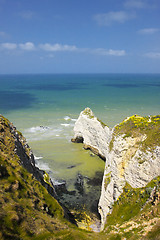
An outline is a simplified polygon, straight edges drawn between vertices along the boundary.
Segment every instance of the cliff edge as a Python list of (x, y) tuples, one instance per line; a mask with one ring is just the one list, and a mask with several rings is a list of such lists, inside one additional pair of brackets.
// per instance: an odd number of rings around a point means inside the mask
[[(104, 174), (102, 184), (101, 196), (99, 202), (99, 212), (101, 216), (101, 228), (103, 231), (106, 221), (107, 215), (111, 214), (114, 204), (122, 195), (127, 184), (133, 189), (145, 188), (149, 182), (160, 175), (160, 116), (153, 116), (143, 117), (136, 115), (129, 117), (112, 129), (110, 129), (103, 123), (95, 117), (91, 109), (87, 108), (81, 112), (79, 117), (75, 125), (74, 130), (75, 134), (72, 140), (74, 142), (84, 142), (84, 148), (89, 149), (106, 160)], [(152, 188), (150, 194), (154, 192)], [(138, 207), (143, 208), (143, 205)]]

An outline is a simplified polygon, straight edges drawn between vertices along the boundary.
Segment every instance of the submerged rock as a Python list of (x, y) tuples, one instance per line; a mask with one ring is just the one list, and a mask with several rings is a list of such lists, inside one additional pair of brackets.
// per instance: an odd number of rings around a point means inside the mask
[(79, 173), (78, 172), (75, 184), (75, 188), (78, 190), (79, 194), (83, 195), (84, 191), (84, 177)]

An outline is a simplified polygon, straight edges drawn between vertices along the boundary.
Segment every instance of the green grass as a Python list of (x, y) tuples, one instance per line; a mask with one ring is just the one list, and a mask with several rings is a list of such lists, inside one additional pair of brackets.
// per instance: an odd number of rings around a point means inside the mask
[(145, 204), (148, 199), (149, 199), (151, 192), (155, 186), (158, 188), (160, 188), (160, 177), (158, 177), (154, 179), (145, 187), (143, 188), (133, 188), (127, 183), (123, 190), (123, 192), (120, 196), (119, 198), (114, 204), (112, 212), (107, 218), (107, 225), (110, 225), (121, 224), (129, 220), (139, 214), (142, 208)]
[[(159, 190), (159, 185), (160, 177), (153, 180), (144, 188), (138, 189), (133, 189), (130, 185), (126, 185), (122, 194), (119, 199), (114, 204), (112, 213), (108, 217), (105, 231), (100, 233), (95, 233), (79, 229), (67, 221), (64, 217), (64, 211), (57, 201), (47, 191), (30, 173), (20, 165), (20, 160), (14, 150), (15, 148), (15, 140), (10, 128), (11, 123), (6, 119), (1, 116), (0, 119), (0, 239), (5, 240), (13, 239), (16, 240), (51, 240), (55, 239), (74, 240), (92, 240), (121, 239), (125, 237), (128, 239), (138, 239), (140, 230), (135, 229), (131, 232), (125, 233), (124, 230), (118, 229), (119, 233), (111, 233), (115, 225), (124, 223), (133, 218), (138, 222), (142, 213), (146, 215), (151, 212), (152, 203), (145, 206), (145, 204), (154, 186)], [(151, 239), (152, 235), (156, 239), (160, 235), (158, 225), (153, 226), (153, 231), (149, 232), (146, 239)], [(159, 208), (155, 209), (152, 209), (152, 217), (157, 217), (160, 212)], [(110, 180), (109, 173), (106, 177), (107, 185)], [(44, 175), (47, 183), (49, 180), (48, 175)], [(19, 135), (19, 137), (24, 139), (23, 136)]]
[(142, 117), (137, 115), (133, 115), (116, 126), (114, 130), (112, 139), (109, 146), (109, 150), (111, 151), (113, 147), (113, 142), (115, 137), (119, 135), (123, 135), (123, 138), (131, 137), (136, 138), (134, 137), (139, 137), (143, 135), (146, 136), (145, 140), (140, 142), (138, 147), (142, 150), (145, 151), (148, 149), (153, 149), (157, 146), (160, 146), (160, 115), (153, 116), (149, 117)]
[[(96, 117), (94, 115), (90, 108), (85, 108), (85, 110), (83, 112), (84, 116), (85, 115), (90, 119), (92, 119)], [(98, 120), (103, 128), (107, 126), (105, 123), (100, 120), (101, 119), (95, 118), (97, 119), (97, 122)]]
[(85, 111), (84, 109), (83, 114), (87, 116), (88, 118), (93, 119), (95, 117), (93, 113), (90, 108), (85, 108)]
[(104, 185), (105, 191), (107, 187), (111, 180), (111, 172), (109, 172), (109, 173), (105, 175)]

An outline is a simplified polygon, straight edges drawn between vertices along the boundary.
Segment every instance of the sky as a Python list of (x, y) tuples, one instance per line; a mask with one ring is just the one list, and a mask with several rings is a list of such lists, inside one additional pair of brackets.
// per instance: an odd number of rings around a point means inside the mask
[(160, 73), (160, 0), (0, 0), (0, 74), (43, 73)]

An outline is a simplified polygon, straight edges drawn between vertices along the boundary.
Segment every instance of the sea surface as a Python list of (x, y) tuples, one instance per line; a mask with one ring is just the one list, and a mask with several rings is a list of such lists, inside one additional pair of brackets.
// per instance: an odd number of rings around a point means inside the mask
[(68, 191), (76, 191), (75, 182), (77, 178), (77, 174), (81, 174), (86, 179), (98, 179), (98, 176), (102, 176), (105, 164), (102, 160), (95, 156), (91, 155), (90, 151), (84, 151), (81, 144), (75, 144), (70, 141), (74, 134), (73, 129), (75, 122), (78, 117), (80, 112), (86, 107), (90, 107), (96, 116), (111, 128), (116, 124), (120, 122), (128, 116), (138, 114), (143, 116), (160, 114), (160, 74), (47, 74), (33, 75), (28, 74), (24, 75), (0, 75), (0, 113), (9, 119), (26, 138), (34, 153), (37, 165), (49, 173), (54, 183), (64, 182), (65, 180)]

